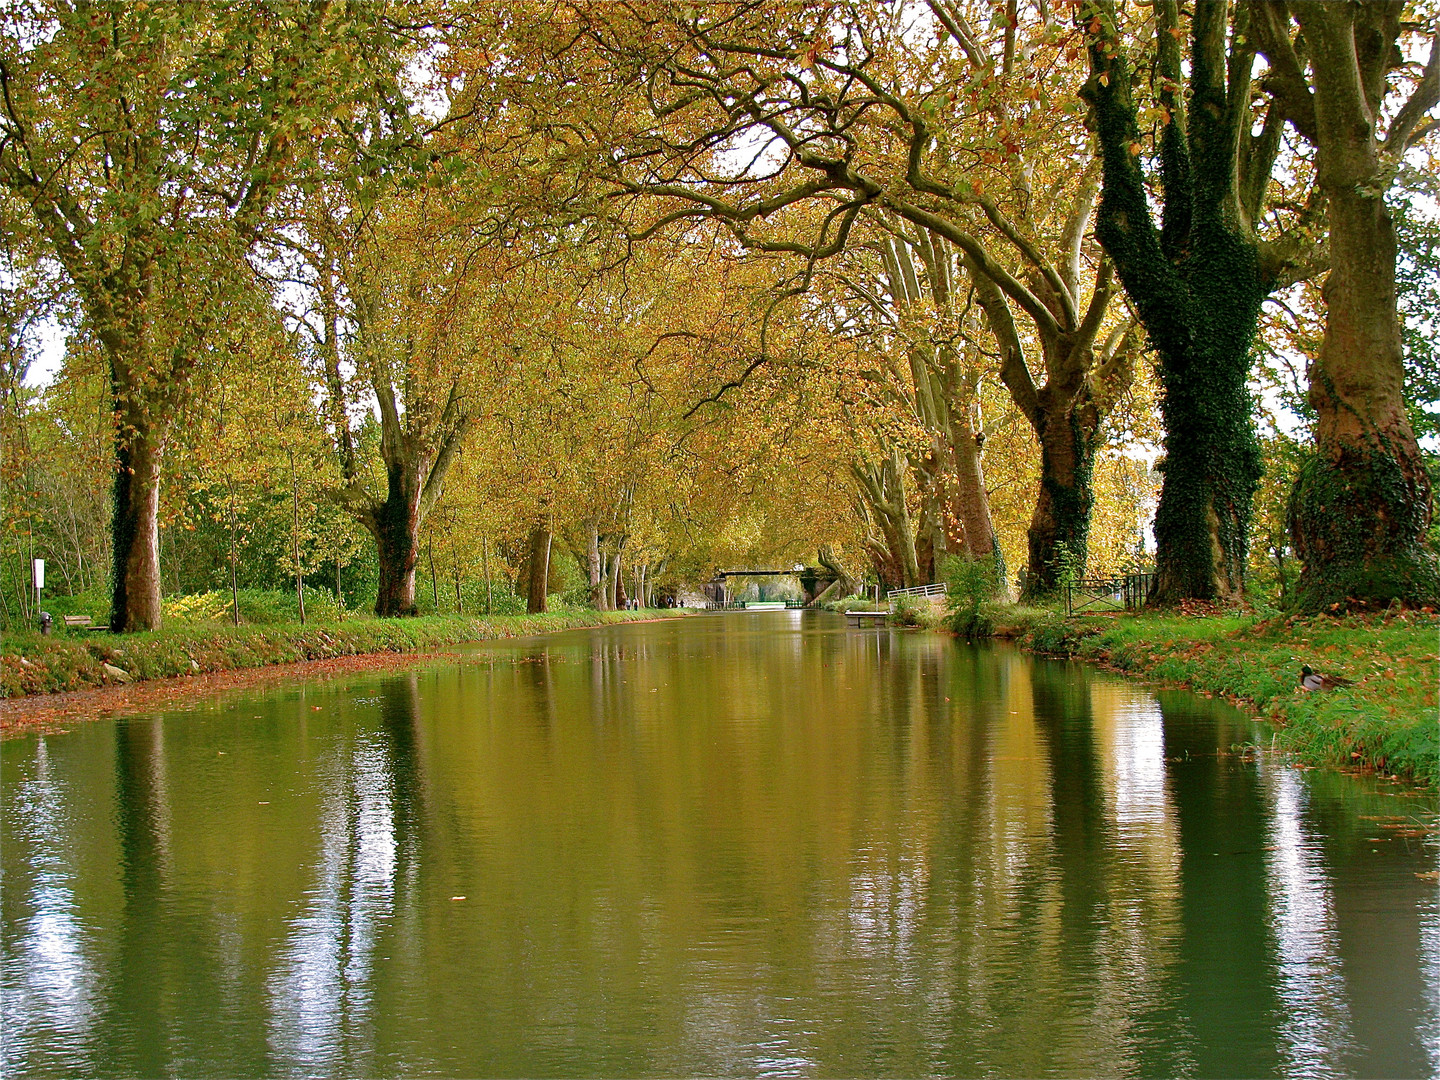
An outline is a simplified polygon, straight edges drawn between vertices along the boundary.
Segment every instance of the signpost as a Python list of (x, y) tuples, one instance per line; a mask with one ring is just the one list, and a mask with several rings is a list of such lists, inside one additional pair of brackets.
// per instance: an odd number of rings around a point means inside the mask
[(40, 616), (42, 633), (49, 633), (49, 616), (40, 610), (41, 591), (44, 587), (45, 573), (45, 560), (37, 558), (32, 560), (33, 581), (35, 592), (36, 610)]

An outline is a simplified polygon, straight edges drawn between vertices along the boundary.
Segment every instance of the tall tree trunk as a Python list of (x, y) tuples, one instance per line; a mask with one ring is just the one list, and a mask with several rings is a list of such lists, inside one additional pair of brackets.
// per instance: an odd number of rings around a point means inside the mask
[(158, 515), (162, 453), (161, 434), (154, 429), (141, 406), (122, 406), (116, 444), (117, 467), (113, 483), (112, 541), (114, 566), (110, 626), (114, 633), (160, 629), (162, 618), (162, 590), (160, 577)]
[(1041, 483), (1028, 531), (1028, 565), (1025, 588), (1026, 599), (1051, 594), (1059, 587), (1062, 574), (1067, 570), (1082, 576), (1088, 559), (1088, 535), (1094, 500), (1091, 481), (1098, 440), (1099, 414), (1088, 392), (1064, 409), (1053, 408), (1055, 393), (1048, 387), (1040, 391), (1035, 426), (1041, 452)]
[(601, 556), (597, 522), (591, 517), (583, 523), (586, 539), (586, 567), (589, 599), (592, 606), (599, 610), (604, 610), (605, 604), (603, 562)]
[(493, 589), (488, 562), (488, 537), (482, 537), (482, 572), (485, 580), (486, 594), (486, 606), (485, 613), (488, 617), (493, 611)]
[(233, 478), (227, 478), (229, 500), (228, 532), (229, 546), (229, 563), (232, 597), (232, 624), (238, 627), (241, 621), (238, 602), (238, 556), (237, 541), (238, 519), (234, 482)]
[[(1331, 270), (1325, 282), (1326, 326), (1321, 348), (1309, 367), (1309, 400), (1316, 410), (1315, 453), (1299, 473), (1289, 506), (1290, 530), (1302, 566), (1298, 601), (1310, 611), (1355, 601), (1382, 605), (1396, 599), (1417, 605), (1437, 602), (1440, 588), (1434, 557), (1424, 545), (1433, 507), (1430, 481), (1402, 398), (1403, 352), (1396, 298), (1394, 228), (1382, 194), (1386, 182), (1376, 127), (1380, 116), (1375, 81), (1383, 88), (1383, 72), (1399, 32), (1400, 5), (1363, 5), (1358, 8), (1297, 5), (1295, 12), (1314, 57), (1314, 126), (1318, 179), (1328, 205)], [(1433, 50), (1429, 78), (1434, 83), (1436, 62)]]
[(1248, 380), (1250, 351), (1262, 302), (1274, 282), (1274, 267), (1265, 268), (1251, 227), (1256, 207), (1244, 205), (1245, 191), (1257, 186), (1245, 175), (1248, 162), (1259, 177), (1268, 178), (1273, 152), (1247, 157), (1251, 143), (1250, 82), (1253, 47), (1242, 34), (1227, 43), (1227, 4), (1207, 0), (1194, 6), (1189, 65), (1181, 64), (1178, 3), (1157, 4), (1157, 97), (1170, 114), (1159, 135), (1164, 219), (1157, 230), (1150, 215), (1151, 198), (1136, 149), (1141, 145), (1127, 54), (1117, 35), (1115, 7), (1109, 4), (1088, 26), (1091, 75), (1083, 93), (1093, 107), (1104, 170), (1096, 230), (1160, 358), (1161, 410), (1165, 431), (1162, 490), (1155, 521), (1157, 567), (1150, 602), (1169, 605), (1187, 598), (1224, 601), (1242, 600), (1252, 500), (1261, 473)]
[(878, 463), (864, 461), (852, 463), (852, 474), (859, 483), (860, 496), (867, 512), (866, 516), (880, 532), (880, 537), (867, 539), (867, 546), (871, 549), (877, 573), (889, 587), (911, 587), (919, 583), (913, 522), (907, 506), (904, 485), (904, 466), (896, 449), (888, 448)]
[(417, 463), (390, 463), (388, 469), (388, 497), (384, 503), (372, 508), (365, 521), (377, 545), (379, 576), (375, 613), (379, 617), (413, 616), (417, 613), (415, 576), (418, 559), (418, 534), (420, 523), (420, 502), (424, 465)]
[(293, 448), (287, 448), (288, 457), (292, 480), (292, 521), (293, 561), (299, 620), (303, 626), (306, 622), (303, 588), (303, 576), (300, 553), (300, 532), (298, 490), (298, 475), (295, 468)]
[(934, 582), (937, 564), (947, 551), (944, 525), (947, 503), (947, 492), (946, 457), (932, 452), (915, 469), (918, 492), (918, 510), (914, 530), (915, 570), (916, 584)]
[(427, 557), (432, 574), (432, 602), (435, 614), (439, 614), (438, 599), (438, 578), (433, 550), (433, 538), (427, 545)]
[(549, 565), (552, 536), (547, 523), (541, 522), (533, 526), (530, 534), (528, 548), (529, 579), (527, 601), (527, 612), (532, 614), (545, 612), (547, 608)]
[(616, 549), (611, 558), (609, 573), (610, 579), (610, 598), (612, 610), (623, 610), (628, 602), (623, 579), (623, 549), (625, 542), (624, 536), (616, 538)]
[(949, 450), (952, 458), (955, 487), (952, 502), (955, 516), (963, 531), (963, 554), (970, 559), (993, 559), (993, 585), (998, 596), (1008, 598), (1007, 570), (991, 515), (982, 462), (982, 439), (975, 431), (966, 410), (963, 424), (956, 423)]

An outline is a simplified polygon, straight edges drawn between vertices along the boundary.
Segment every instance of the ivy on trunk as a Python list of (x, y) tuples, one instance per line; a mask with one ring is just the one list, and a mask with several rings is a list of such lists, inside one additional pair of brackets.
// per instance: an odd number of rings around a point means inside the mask
[[(1361, 4), (1316, 3), (1256, 7), (1255, 34), (1273, 72), (1268, 88), (1290, 124), (1316, 148), (1317, 180), (1327, 204), (1332, 268), (1322, 288), (1327, 318), (1322, 345), (1309, 366), (1309, 399), (1316, 412), (1314, 453), (1298, 474), (1288, 511), (1291, 539), (1302, 566), (1298, 600), (1304, 609), (1319, 610), (1351, 604), (1433, 603), (1440, 598), (1440, 576), (1425, 540), (1432, 513), (1430, 481), (1403, 397), (1404, 371), (1401, 330), (1397, 309), (1395, 230), (1384, 197), (1393, 164), (1411, 143), (1423, 117), (1440, 101), (1440, 43), (1432, 37), (1429, 60), (1409, 99), (1393, 112), (1384, 106), (1390, 72), (1402, 61), (1399, 49), (1403, 4), (1386, 2)], [(1378, 127), (1385, 116), (1393, 117), (1385, 134)]]
[(1163, 0), (1155, 5), (1154, 93), (1164, 119), (1157, 146), (1163, 222), (1155, 227), (1142, 161), (1144, 148), (1132, 93), (1133, 72), (1114, 3), (1098, 0), (1083, 9), (1091, 75), (1084, 89), (1102, 154), (1102, 190), (1095, 228), (1158, 355), (1165, 431), (1162, 490), (1155, 522), (1157, 567), (1151, 602), (1169, 604), (1188, 598), (1227, 601), (1242, 597), (1252, 499), (1261, 471), (1248, 385), (1249, 357), (1263, 299), (1301, 260), (1295, 247), (1263, 247), (1253, 233), (1279, 142), (1281, 116), (1269, 110), (1256, 133), (1251, 108), (1251, 74), (1255, 56), (1246, 4), (1232, 8), (1220, 0), (1197, 0), (1190, 23), (1188, 68), (1182, 59), (1183, 30), (1178, 2)]

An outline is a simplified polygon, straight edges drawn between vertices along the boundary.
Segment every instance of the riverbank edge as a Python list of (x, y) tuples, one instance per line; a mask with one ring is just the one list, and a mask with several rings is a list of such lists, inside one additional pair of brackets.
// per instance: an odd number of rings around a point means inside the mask
[(6, 634), (0, 649), (0, 700), (11, 700), (186, 676), (238, 671), (363, 655), (417, 654), (451, 646), (622, 623), (684, 617), (682, 610), (646, 609), (635, 611), (570, 611), (508, 616), (434, 616), (405, 619), (355, 618), (338, 622), (227, 626), (202, 625), (180, 626), (127, 635)]
[[(1366, 615), (1264, 618), (1251, 615), (1194, 616), (1152, 613), (1067, 617), (1041, 609), (997, 608), (991, 614), (990, 637), (1013, 640), (1020, 648), (1040, 656), (1077, 659), (1151, 683), (1225, 697), (1276, 728), (1275, 746), (1303, 765), (1361, 768), (1434, 787), (1440, 784), (1440, 620), (1429, 613), (1401, 612)], [(1353, 684), (1332, 691), (1306, 692), (1299, 685), (1301, 664), (1353, 680)]]

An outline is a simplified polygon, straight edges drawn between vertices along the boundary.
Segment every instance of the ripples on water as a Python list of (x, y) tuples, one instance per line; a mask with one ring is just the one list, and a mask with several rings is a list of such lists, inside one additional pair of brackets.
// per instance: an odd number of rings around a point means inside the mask
[(1296, 771), (1252, 748), (1264, 731), (1225, 705), (934, 636), (848, 629), (836, 618), (775, 612), (603, 629), (474, 649), (453, 666), (212, 702), (187, 713), (84, 725), (67, 735), (12, 740), (0, 747), (4, 834), (0, 860), (3, 1075), (1131, 1075), (1432, 1075), (1440, 1071), (1440, 930), (1433, 839), (1406, 825), (1434, 823), (1434, 797), (1333, 773)]

